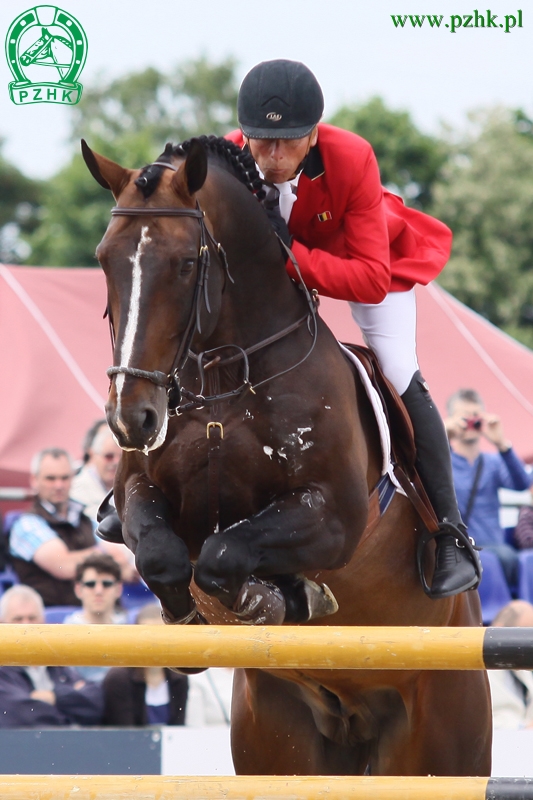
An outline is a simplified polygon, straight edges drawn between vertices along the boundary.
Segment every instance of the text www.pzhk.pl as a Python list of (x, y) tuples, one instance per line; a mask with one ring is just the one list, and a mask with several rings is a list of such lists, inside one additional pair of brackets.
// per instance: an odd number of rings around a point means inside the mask
[[(460, 28), (492, 28), (501, 29), (508, 34), (513, 28), (523, 28), (522, 10), (517, 10), (515, 14), (504, 15), (504, 22), (497, 23), (498, 15), (491, 13), (489, 8), (485, 13), (481, 13), (476, 10), (471, 14), (459, 15), (451, 15), (448, 22), (444, 23), (443, 27), (448, 28), (453, 34)], [(396, 29), (405, 27), (422, 28), (425, 22), (432, 28), (440, 28), (444, 18), (444, 15), (390, 15)]]

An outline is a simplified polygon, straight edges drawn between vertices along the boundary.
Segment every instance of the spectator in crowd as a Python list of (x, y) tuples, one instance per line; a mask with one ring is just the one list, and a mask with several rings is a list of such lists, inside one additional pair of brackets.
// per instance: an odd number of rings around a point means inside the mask
[[(533, 506), (527, 505), (521, 508), (519, 515), (517, 524), (514, 533), (514, 544), (519, 550), (533, 548)], [(530, 491), (533, 495), (533, 486)]]
[[(449, 398), (447, 408), (449, 416), (445, 423), (452, 451), (452, 463), (455, 487), (459, 506), (463, 519), (476, 543), (484, 549), (493, 551), (499, 559), (509, 586), (515, 586), (517, 582), (518, 560), (517, 550), (505, 542), (504, 533), (499, 521), (499, 504), (498, 489), (503, 487), (519, 491), (527, 489), (530, 484), (530, 478), (506, 437), (499, 417), (485, 412), (481, 396), (474, 389), (461, 389)], [(482, 453), (480, 446), (482, 436), (497, 449), (498, 453)]]
[(87, 459), (79, 472), (73, 478), (70, 496), (85, 506), (84, 513), (96, 522), (98, 508), (108, 492), (112, 489), (114, 480), (121, 454), (121, 449), (116, 443), (106, 422), (101, 422), (88, 446)]
[[(125, 612), (115, 608), (122, 592), (121, 572), (120, 565), (110, 556), (104, 552), (91, 554), (82, 562), (76, 566), (76, 570), (74, 590), (76, 595), (81, 602), (82, 607), (79, 611), (75, 611), (65, 617), (63, 622), (67, 624), (127, 624), (127, 616)], [(101, 682), (110, 668), (104, 666), (85, 666), (77, 668), (83, 679)]]
[[(83, 680), (77, 670), (67, 667), (28, 666), (24, 667), (0, 667), (0, 728), (40, 727), (72, 725), (96, 725), (101, 722), (103, 710), (103, 695), (101, 686)], [(44, 623), (44, 608), (41, 596), (30, 587), (20, 584), (7, 590), (0, 599), (0, 618), (3, 623), (24, 624)]]
[(76, 566), (74, 591), (81, 604), (82, 608), (65, 617), (64, 622), (70, 624), (122, 624), (127, 622), (126, 615), (123, 611), (117, 610), (116, 606), (122, 592), (122, 586), (120, 565), (108, 554), (101, 552), (96, 552), (89, 555), (80, 563)]
[[(188, 678), (171, 670), (157, 667), (147, 668), (111, 668), (105, 677), (103, 682), (105, 707), (104, 724), (116, 726), (141, 726), (149, 724), (168, 725), (183, 725), (185, 721), (185, 713), (188, 689)], [(150, 604), (140, 609), (136, 623), (147, 625), (162, 624), (161, 609), (157, 604)]]
[[(120, 460), (121, 450), (116, 443), (108, 426), (106, 420), (99, 420), (88, 430), (83, 444), (84, 454), (84, 464), (79, 472), (74, 476), (70, 493), (72, 499), (84, 505), (84, 512), (96, 525), (98, 508), (106, 496), (112, 489), (117, 468)], [(130, 583), (139, 582), (139, 575), (134, 564), (134, 554), (123, 544), (117, 544), (98, 540), (100, 548), (109, 554), (120, 564), (122, 572), (122, 581)]]
[(31, 462), (31, 485), (36, 495), (30, 511), (21, 515), (13, 524), (10, 535), (10, 554), (14, 568), (21, 582), (31, 586), (39, 592), (46, 606), (59, 605), (77, 605), (81, 603), (74, 593), (74, 581), (76, 566), (90, 554), (97, 551), (92, 522), (83, 512), (83, 505), (69, 499), (73, 471), (71, 458), (66, 451), (58, 448), (47, 448), (36, 454)]
[[(528, 670), (489, 670), (488, 674), (491, 690), (493, 713), (493, 723), (495, 729), (516, 729), (533, 727), (533, 673)], [(502, 609), (492, 623), (492, 627), (533, 627), (533, 606), (528, 602), (521, 600), (515, 600)]]

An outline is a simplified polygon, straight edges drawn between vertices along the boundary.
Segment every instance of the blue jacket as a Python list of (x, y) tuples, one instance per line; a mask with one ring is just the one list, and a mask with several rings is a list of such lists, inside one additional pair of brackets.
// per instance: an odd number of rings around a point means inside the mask
[(479, 459), (483, 459), (483, 467), (468, 524), (469, 535), (473, 537), (478, 545), (499, 545), (504, 543), (504, 533), (499, 522), (499, 507), (498, 488), (505, 488), (521, 491), (530, 487), (531, 479), (520, 460), (512, 449), (504, 453), (481, 453), (473, 464), (452, 450), (451, 455), (455, 488), (459, 507), (461, 514), (465, 514)]
[(48, 673), (53, 682), (56, 704), (52, 705), (46, 702), (34, 699), (30, 695), (34, 688), (30, 678), (22, 667), (0, 667), (0, 728), (39, 727), (78, 725), (97, 725), (101, 722), (104, 707), (102, 687), (98, 684), (88, 682), (80, 689), (74, 689), (74, 684), (82, 678), (75, 669), (67, 667), (47, 667)]

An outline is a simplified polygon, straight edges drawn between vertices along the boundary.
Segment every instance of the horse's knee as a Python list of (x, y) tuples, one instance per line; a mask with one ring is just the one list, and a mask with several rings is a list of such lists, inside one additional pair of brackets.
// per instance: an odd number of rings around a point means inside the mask
[(198, 559), (195, 571), (195, 582), (205, 593), (216, 597), (225, 605), (229, 607), (233, 604), (244, 582), (253, 572), (257, 564), (257, 559), (253, 555), (245, 539), (227, 537), (222, 533), (212, 535), (205, 541)]
[(157, 536), (157, 533), (147, 539), (141, 539), (136, 549), (135, 558), (137, 569), (145, 581), (151, 588), (156, 586), (167, 587), (179, 587), (184, 585), (188, 587), (192, 577), (192, 568), (187, 548), (183, 540), (173, 534)]

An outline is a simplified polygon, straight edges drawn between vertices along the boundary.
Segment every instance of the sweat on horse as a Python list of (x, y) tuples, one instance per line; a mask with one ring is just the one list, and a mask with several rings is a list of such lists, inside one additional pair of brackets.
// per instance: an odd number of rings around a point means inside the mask
[[(473, 592), (437, 601), (426, 598), (419, 583), (415, 553), (422, 526), (409, 502), (398, 493), (374, 530), (368, 529), (369, 495), (380, 479), (382, 455), (376, 422), (363, 386), (318, 313), (312, 296), (288, 278), (278, 241), (253, 193), (260, 186), (253, 162), (239, 149), (222, 139), (205, 138), (166, 148), (157, 161), (142, 170), (127, 170), (84, 147), (85, 159), (94, 177), (113, 193), (118, 205), (96, 253), (106, 275), (110, 321), (115, 341), (107, 414), (109, 424), (124, 452), (114, 488), (125, 543), (134, 552), (139, 573), (161, 601), (168, 623), (297, 621), (308, 624), (373, 625), (480, 625), (479, 597)], [(236, 672), (232, 719), (232, 746), (237, 772), (253, 774), (304, 774), (489, 775), (491, 724), (487, 683), (484, 673), (325, 670), (245, 671)]]

